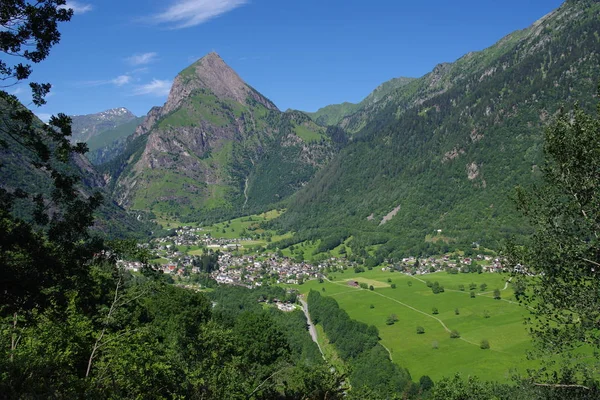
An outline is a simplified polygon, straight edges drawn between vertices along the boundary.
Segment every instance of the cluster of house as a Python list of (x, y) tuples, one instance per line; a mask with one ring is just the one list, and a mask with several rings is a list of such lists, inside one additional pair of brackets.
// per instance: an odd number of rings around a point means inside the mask
[[(289, 258), (274, 254), (262, 255), (236, 255), (231, 253), (250, 238), (242, 239), (213, 238), (203, 228), (185, 226), (178, 229), (169, 237), (155, 238), (143, 246), (149, 249), (154, 257), (166, 260), (159, 268), (165, 273), (180, 276), (199, 273), (200, 269), (193, 265), (194, 257), (179, 250), (187, 246), (201, 246), (221, 251), (218, 262), (220, 268), (212, 273), (212, 277), (219, 283), (241, 285), (249, 287), (261, 286), (265, 284), (300, 284), (304, 281), (322, 277), (328, 273), (361, 266), (345, 259), (334, 258), (323, 260), (317, 265), (304, 262), (296, 262)], [(446, 270), (462, 272), (476, 268), (482, 272), (501, 272), (505, 270), (500, 259), (485, 255), (478, 255), (474, 257), (453, 257), (446, 255), (436, 257), (422, 258), (408, 257), (397, 263), (383, 267), (406, 273), (419, 275)], [(120, 260), (120, 264), (123, 268), (136, 272), (141, 271), (142, 263)]]
[(304, 281), (317, 278), (322, 277), (321, 268), (305, 262), (297, 263), (288, 258), (275, 255), (261, 256), (247, 255), (235, 256), (227, 252), (223, 252), (219, 257), (219, 269), (211, 274), (218, 283), (241, 285), (251, 287), (257, 287), (266, 284), (278, 284), (282, 283), (293, 284), (300, 284)]
[(402, 262), (392, 267), (398, 270), (417, 275), (425, 274), (440, 271), (454, 270), (458, 272), (464, 272), (473, 271), (473, 267), (481, 268), (481, 272), (505, 272), (506, 270), (502, 263), (501, 259), (479, 254), (474, 257), (452, 257), (448, 255), (418, 259), (415, 257), (409, 257), (402, 259)]

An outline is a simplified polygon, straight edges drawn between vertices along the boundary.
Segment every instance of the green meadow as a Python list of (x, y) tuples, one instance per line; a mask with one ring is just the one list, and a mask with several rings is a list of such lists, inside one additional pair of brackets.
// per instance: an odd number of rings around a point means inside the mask
[[(531, 342), (523, 322), (527, 310), (516, 302), (510, 284), (505, 284), (509, 276), (502, 274), (459, 274), (453, 275), (443, 272), (412, 277), (396, 272), (375, 269), (358, 274), (353, 272), (337, 273), (332, 280), (321, 283), (315, 280), (296, 287), (303, 293), (317, 289), (321, 294), (334, 297), (342, 308), (347, 311), (351, 318), (376, 326), (379, 330), (382, 344), (388, 349), (393, 361), (408, 369), (415, 380), (425, 374), (436, 380), (459, 372), (464, 376), (475, 375), (484, 380), (508, 381), (514, 372), (524, 372), (535, 364), (526, 359), (526, 353), (531, 347)], [(437, 282), (445, 288), (445, 292), (436, 294), (427, 286), (426, 281)], [(374, 291), (351, 287), (348, 280), (363, 282), (374, 287)], [(477, 285), (476, 296), (471, 299), (469, 287), (472, 282)], [(395, 314), (398, 320), (392, 325), (387, 325), (386, 321), (391, 314)], [(500, 289), (502, 300), (493, 299), (493, 289)], [(489, 341), (490, 349), (480, 349), (481, 340)], [(450, 338), (449, 330), (457, 330), (461, 338)], [(424, 328), (425, 333), (417, 334), (417, 326)], [(482, 293), (480, 286), (484, 282), (488, 288)], [(458, 290), (461, 284), (465, 286), (465, 292)], [(432, 308), (437, 308), (439, 313), (434, 316)], [(390, 288), (393, 282), (397, 288)]]

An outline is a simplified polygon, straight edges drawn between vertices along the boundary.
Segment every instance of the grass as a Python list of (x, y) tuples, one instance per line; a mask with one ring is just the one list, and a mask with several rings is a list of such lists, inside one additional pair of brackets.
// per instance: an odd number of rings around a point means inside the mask
[[(333, 296), (352, 318), (376, 326), (379, 330), (382, 344), (390, 350), (394, 362), (403, 367), (407, 367), (415, 380), (426, 374), (435, 380), (459, 372), (465, 375), (474, 375), (487, 380), (508, 381), (514, 369), (524, 373), (526, 368), (536, 366), (525, 358), (526, 351), (531, 348), (531, 343), (522, 319), (528, 311), (516, 304), (510, 286), (502, 292), (503, 300), (494, 300), (491, 293), (480, 296), (479, 284), (486, 283), (490, 292), (496, 288), (503, 289), (508, 276), (499, 274), (465, 274), (451, 275), (444, 272), (417, 277), (425, 281), (436, 281), (445, 287), (446, 292), (435, 295), (426, 284), (414, 278), (395, 272), (375, 269), (359, 274), (349, 271), (337, 275), (333, 282), (310, 281), (296, 288), (305, 294), (312, 288), (324, 295)], [(371, 284), (377, 288), (373, 291), (350, 287), (346, 281), (350, 279)], [(477, 296), (470, 299), (468, 286), (472, 281), (478, 285)], [(385, 321), (390, 314), (396, 314), (399, 320), (393, 325), (386, 325)], [(461, 339), (452, 339), (442, 323), (450, 330), (459, 330)], [(482, 339), (488, 340), (491, 348), (487, 350), (480, 349), (479, 345)], [(425, 334), (416, 334), (417, 325), (425, 328)], [(467, 287), (464, 293), (458, 290), (460, 283)], [(432, 307), (438, 308), (440, 314), (432, 315)], [(388, 279), (397, 285), (396, 289), (391, 288)], [(455, 309), (459, 309), (459, 315), (455, 315)], [(491, 317), (484, 318), (486, 311)]]
[(294, 128), (295, 134), (299, 137), (305, 142), (309, 143), (314, 141), (318, 141), (322, 139), (323, 135), (320, 133), (309, 129), (301, 125), (296, 125)]

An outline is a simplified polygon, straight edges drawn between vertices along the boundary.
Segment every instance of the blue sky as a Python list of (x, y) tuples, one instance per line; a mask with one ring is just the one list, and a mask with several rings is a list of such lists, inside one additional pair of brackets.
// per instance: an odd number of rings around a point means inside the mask
[[(79, 0), (68, 3), (76, 11), (72, 21), (61, 25), (62, 41), (54, 47), (49, 58), (34, 67), (33, 81), (53, 83), (53, 90), (46, 106), (33, 110), (43, 117), (51, 113), (86, 114), (122, 106), (127, 107), (137, 115), (144, 115), (152, 106), (164, 104), (170, 83), (179, 71), (208, 52), (215, 51), (251, 85), (273, 101), (283, 110), (290, 108), (312, 111), (326, 105), (345, 101), (358, 102), (382, 82), (398, 76), (418, 77), (428, 73), (437, 63), (453, 61), (468, 52), (484, 49), (512, 31), (525, 28), (561, 4), (561, 0), (431, 0), (427, 1), (377, 0)], [(27, 87), (22, 85), (9, 89), (27, 103)]]

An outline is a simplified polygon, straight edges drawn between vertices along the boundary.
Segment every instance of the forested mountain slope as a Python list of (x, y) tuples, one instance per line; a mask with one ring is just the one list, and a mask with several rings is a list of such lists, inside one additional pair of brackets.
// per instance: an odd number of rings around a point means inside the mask
[[(78, 185), (78, 190), (85, 198), (97, 191), (103, 195), (104, 200), (101, 206), (95, 211), (94, 230), (110, 237), (136, 237), (145, 238), (160, 228), (150, 221), (147, 215), (140, 213), (131, 213), (126, 211), (111, 200), (109, 195), (105, 190), (105, 182), (86, 158), (79, 154), (72, 154), (70, 164), (65, 168), (65, 172), (77, 177), (82, 181)], [(6, 117), (15, 111), (15, 106), (0, 98), (0, 114), (1, 118), (0, 141), (8, 146), (0, 148), (0, 188), (4, 189), (11, 193), (17, 188), (31, 194), (41, 194), (49, 198), (52, 190), (52, 179), (49, 173), (34, 166), (34, 162), (38, 161), (32, 151), (24, 146), (17, 145), (16, 136), (5, 133), (15, 129), (13, 125), (18, 123)], [(13, 211), (18, 215), (28, 220), (34, 209), (34, 205), (32, 201), (21, 200)], [(34, 124), (41, 127), (43, 123), (36, 119)], [(48, 142), (52, 147), (52, 142), (48, 137)], [(52, 204), (47, 204), (48, 208), (52, 209)]]
[(450, 248), (477, 245), (496, 248), (504, 238), (529, 231), (516, 214), (509, 196), (516, 185), (530, 183), (536, 179), (541, 163), (541, 140), (544, 127), (563, 105), (579, 101), (582, 107), (590, 107), (600, 76), (600, 3), (595, 0), (569, 1), (525, 30), (514, 32), (484, 51), (468, 54), (453, 63), (440, 64), (430, 73), (396, 90), (381, 110), (362, 116), (355, 113), (339, 123), (343, 127), (366, 124), (343, 151), (290, 201), (289, 209), (278, 222), (280, 229), (300, 231), (308, 237), (343, 238), (354, 236), (354, 245), (382, 244), (377, 255), (381, 257), (437, 252)]

